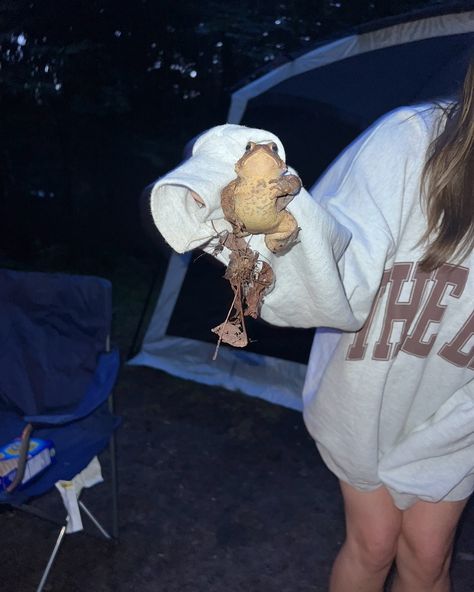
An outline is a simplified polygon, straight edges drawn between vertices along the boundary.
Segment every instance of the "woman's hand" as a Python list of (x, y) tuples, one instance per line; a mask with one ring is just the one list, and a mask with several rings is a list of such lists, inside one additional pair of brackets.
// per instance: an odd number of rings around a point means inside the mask
[(200, 207), (204, 207), (205, 205), (205, 204), (201, 197), (195, 192), (191, 190), (190, 191), (190, 192), (192, 196), (195, 201), (199, 206)]

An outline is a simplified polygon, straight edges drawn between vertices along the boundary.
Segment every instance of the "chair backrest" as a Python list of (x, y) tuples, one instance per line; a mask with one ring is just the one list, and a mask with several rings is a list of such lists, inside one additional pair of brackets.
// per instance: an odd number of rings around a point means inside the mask
[(98, 354), (105, 349), (110, 330), (112, 311), (110, 281), (98, 277), (5, 270), (0, 270), (0, 398), (3, 403), (13, 407), (25, 415), (60, 412), (66, 410), (80, 401), (93, 375)]

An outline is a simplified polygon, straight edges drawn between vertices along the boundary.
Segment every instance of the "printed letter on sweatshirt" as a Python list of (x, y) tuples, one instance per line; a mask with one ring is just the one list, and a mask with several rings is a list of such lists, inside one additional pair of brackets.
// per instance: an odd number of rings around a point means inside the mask
[(451, 342), (444, 345), (439, 352), (440, 356), (447, 361), (459, 367), (468, 367), (474, 370), (474, 347), (472, 344), (469, 350), (465, 351), (468, 344), (471, 340), (474, 334), (474, 311), (469, 318), (464, 324)]
[(382, 279), (380, 287), (377, 293), (368, 317), (362, 328), (357, 332), (354, 341), (348, 350), (346, 358), (348, 360), (360, 360), (364, 359), (366, 352), (368, 335), (374, 316), (389, 280), (390, 280), (391, 270), (385, 270)]
[[(377, 360), (387, 360), (397, 353), (404, 341), (412, 324), (416, 314), (419, 309), (421, 298), (427, 282), (429, 278), (429, 274), (419, 272), (415, 273), (415, 277), (411, 287), (409, 297), (404, 296), (404, 301), (401, 301), (401, 295), (402, 291), (410, 277), (412, 271), (414, 267), (414, 263), (395, 263), (392, 269), (390, 279), (390, 285), (386, 307), (382, 333), (380, 339), (376, 344), (374, 349), (373, 358)], [(391, 339), (394, 329), (395, 323), (401, 324), (400, 331), (400, 335), (396, 343), (392, 343)]]
[(439, 324), (447, 308), (447, 304), (441, 303), (446, 298), (448, 286), (451, 287), (449, 296), (456, 298), (460, 297), (465, 286), (469, 272), (468, 268), (452, 266), (448, 264), (444, 264), (437, 269), (433, 277), (434, 285), (413, 330), (401, 347), (402, 351), (420, 357), (426, 357), (430, 352), (436, 339), (437, 331), (433, 330), (431, 336), (427, 336), (432, 324)]

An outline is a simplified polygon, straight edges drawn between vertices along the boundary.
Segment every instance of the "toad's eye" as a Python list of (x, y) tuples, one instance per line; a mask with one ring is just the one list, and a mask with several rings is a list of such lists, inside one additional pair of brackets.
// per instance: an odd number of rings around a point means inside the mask
[(247, 152), (251, 150), (252, 146), (252, 143), (249, 142), (246, 146), (245, 150), (247, 151)]
[(274, 143), (272, 143), (271, 146), (271, 150), (276, 153), (278, 152), (278, 146)]

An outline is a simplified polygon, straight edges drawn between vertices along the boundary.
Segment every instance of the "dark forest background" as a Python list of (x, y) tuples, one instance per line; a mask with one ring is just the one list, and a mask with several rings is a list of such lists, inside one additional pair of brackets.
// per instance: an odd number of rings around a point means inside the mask
[(185, 143), (203, 129), (225, 122), (231, 91), (248, 79), (331, 36), (351, 31), (360, 24), (445, 3), (436, 1), (362, 0), (205, 0), (199, 3), (194, 0), (0, 0), (0, 256), (10, 260), (61, 259), (71, 264), (83, 257), (154, 256), (157, 245), (146, 232), (140, 213), (140, 193), (145, 186), (178, 163)]

